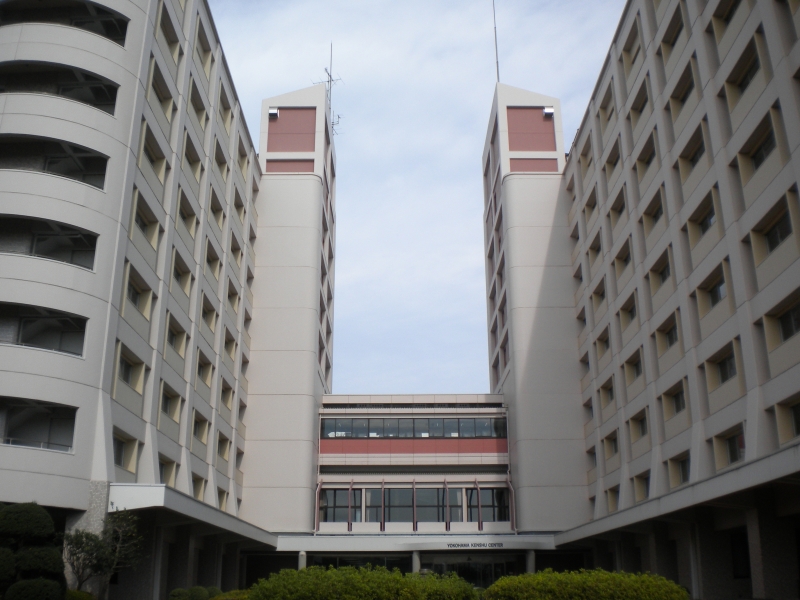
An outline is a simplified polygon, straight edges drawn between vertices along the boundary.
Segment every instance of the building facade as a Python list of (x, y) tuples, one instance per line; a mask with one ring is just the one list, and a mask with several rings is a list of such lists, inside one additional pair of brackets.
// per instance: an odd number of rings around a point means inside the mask
[(146, 539), (146, 560), (111, 586), (111, 598), (165, 598), (171, 589), (199, 584), (235, 589), (286, 566), (379, 564), (408, 571), (454, 572), (483, 587), (503, 575), (550, 567), (649, 570), (678, 581), (696, 598), (797, 598), (800, 555), (800, 251), (798, 189), (800, 129), (800, 4), (794, 0), (629, 0), (572, 145), (564, 143), (559, 99), (497, 84), (482, 157), (490, 394), (345, 396), (332, 393), (336, 225), (336, 157), (328, 91), (323, 84), (263, 100), (258, 142), (251, 140), (206, 0), (54, 0), (44, 7), (32, 0), (0, 3), (0, 322), (0, 502), (35, 501), (51, 510), (60, 528), (99, 530), (108, 511), (136, 510)]

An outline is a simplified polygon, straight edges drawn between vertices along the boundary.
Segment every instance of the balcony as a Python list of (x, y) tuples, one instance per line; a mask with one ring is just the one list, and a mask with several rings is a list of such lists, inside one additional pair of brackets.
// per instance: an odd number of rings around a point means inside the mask
[(124, 47), (129, 19), (114, 11), (100, 6), (94, 3), (80, 0), (56, 0), (47, 2), (45, 6), (38, 0), (12, 0), (4, 3), (0, 11), (0, 26), (28, 23), (48, 23), (78, 28), (106, 38)]
[(45, 258), (89, 269), (93, 268), (96, 248), (97, 234), (53, 221), (40, 219), (8, 217), (2, 216), (0, 220), (0, 252)]
[(84, 342), (87, 319), (79, 316), (59, 311), (28, 305), (0, 303), (0, 344), (8, 344), (53, 351), (76, 356), (83, 356)]
[(21, 398), (0, 398), (0, 442), (4, 445), (68, 453), (73, 452), (73, 444), (76, 409), (71, 407)]

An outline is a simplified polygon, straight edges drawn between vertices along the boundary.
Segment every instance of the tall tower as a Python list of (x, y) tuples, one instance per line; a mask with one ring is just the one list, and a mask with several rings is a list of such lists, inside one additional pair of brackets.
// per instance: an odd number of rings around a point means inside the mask
[(570, 240), (565, 204), (559, 201), (565, 159), (559, 100), (498, 83), (496, 90), (483, 154), (485, 209), (484, 218), (490, 365), (492, 392), (503, 393), (509, 410), (509, 458), (516, 497), (518, 531), (559, 531), (576, 525), (587, 518), (580, 409), (580, 372), (575, 340), (578, 335), (571, 282)]
[(318, 413), (323, 394), (331, 391), (335, 225), (335, 162), (326, 85), (321, 85), (267, 99), (263, 101), (260, 147), (260, 158), (265, 169), (256, 202), (262, 243), (256, 247), (254, 303), (252, 335), (250, 403), (246, 420), (248, 429), (248, 453), (245, 459), (252, 469), (244, 483), (243, 518), (271, 531), (313, 532), (318, 448)]

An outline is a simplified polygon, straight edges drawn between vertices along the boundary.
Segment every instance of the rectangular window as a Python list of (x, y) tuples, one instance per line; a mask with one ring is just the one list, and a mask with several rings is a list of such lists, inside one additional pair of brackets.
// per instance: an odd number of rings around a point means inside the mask
[(755, 171), (761, 166), (776, 147), (776, 141), (774, 131), (770, 130), (768, 134), (755, 149), (750, 156), (753, 162), (753, 167)]
[[(380, 438), (384, 437), (384, 419), (369, 419), (369, 438)], [(323, 419), (323, 424), (327, 421), (331, 421), (328, 419)]]
[(399, 419), (399, 438), (413, 438), (414, 434), (413, 423), (414, 423), (413, 419)]
[[(509, 509), (508, 490), (504, 488), (496, 488), (480, 489), (480, 496), (477, 489), (466, 489), (468, 508), (468, 522), (479, 522), (479, 509), (480, 511), (480, 520), (484, 522), (506, 522), (510, 520), (509, 515)], [(480, 508), (478, 503), (480, 499)]]
[(668, 348), (672, 347), (678, 340), (678, 331), (677, 326), (673, 324), (665, 333), (666, 341)]
[(768, 250), (771, 254), (783, 241), (789, 237), (792, 232), (792, 226), (790, 216), (788, 211), (786, 211), (775, 224), (768, 229), (765, 234)]
[(491, 419), (487, 418), (475, 418), (475, 436), (479, 438), (487, 438), (492, 437)]
[(712, 285), (712, 287), (708, 290), (710, 301), (712, 307), (716, 306), (719, 302), (727, 296), (726, 285), (724, 278), (720, 278), (717, 282)]
[(368, 489), (364, 490), (365, 494), (365, 522), (381, 522), (382, 496), (382, 490), (378, 488), (376, 489)]
[(779, 317), (780, 330), (781, 334), (781, 340), (785, 341), (792, 337), (800, 331), (800, 304), (790, 309)]
[(336, 419), (336, 438), (352, 438), (352, 419)]
[(353, 419), (352, 432), (352, 437), (357, 438), (364, 438), (368, 437), (368, 419)]
[(443, 419), (439, 418), (432, 418), (428, 420), (428, 428), (430, 437), (435, 438), (440, 438), (444, 436), (444, 430)]
[[(350, 522), (361, 522), (361, 490), (334, 489), (336, 490), (323, 490), (320, 499), (320, 522), (348, 522), (348, 509), (350, 512)], [(350, 496), (348, 504), (348, 495)]]
[(419, 522), (444, 522), (446, 517), (445, 494), (445, 490), (441, 488), (434, 488), (430, 489), (416, 489), (416, 520)]
[(455, 437), (455, 438), (459, 437), (459, 419), (444, 419), (444, 437), (449, 438)]
[(414, 433), (415, 437), (420, 438), (428, 438), (429, 434), (428, 419), (414, 419)]
[(383, 419), (384, 427), (384, 437), (391, 438), (397, 438), (399, 434), (398, 429), (398, 419)]
[(124, 468), (124, 458), (126, 442), (118, 437), (114, 437), (113, 442), (114, 464), (119, 467)]
[(459, 437), (464, 438), (475, 438), (475, 420), (473, 419), (463, 418), (459, 420)]
[(702, 234), (704, 234), (714, 225), (716, 221), (716, 217), (713, 206), (712, 206), (708, 212), (702, 217), (698, 223)]
[(492, 437), (497, 438), (507, 438), (507, 424), (506, 419), (492, 419), (492, 429), (493, 427)]
[(736, 463), (744, 458), (745, 441), (743, 432), (727, 438), (726, 442), (729, 464)]
[(794, 436), (800, 436), (800, 402), (791, 407), (791, 410), (794, 428)]
[(129, 282), (127, 289), (127, 297), (131, 304), (138, 309), (141, 298), (141, 294), (137, 288), (133, 284)]
[(119, 379), (128, 385), (132, 385), (133, 369), (133, 365), (125, 358), (121, 356), (119, 362)]
[(642, 418), (637, 420), (636, 423), (638, 427), (640, 437), (645, 437), (648, 433), (648, 425), (646, 417), (642, 417)]
[(385, 491), (385, 522), (412, 522), (413, 518), (413, 490), (410, 488), (387, 488)]
[(660, 278), (660, 281), (662, 285), (666, 283), (669, 279), (671, 274), (669, 261), (668, 260), (661, 270), (659, 274)]
[(673, 409), (676, 414), (683, 411), (686, 408), (685, 397), (683, 390), (681, 390), (672, 395)]
[(322, 425), (321, 438), (335, 438), (336, 436), (335, 419), (322, 419)]
[(641, 376), (642, 372), (642, 364), (641, 359), (637, 359), (634, 363), (631, 364), (633, 375), (634, 380)]
[(678, 471), (679, 485), (685, 484), (689, 481), (690, 475), (690, 462), (689, 457), (687, 457), (678, 461)]
[(720, 360), (717, 364), (719, 375), (720, 384), (725, 383), (736, 375), (737, 371), (736, 370), (735, 356), (731, 354)]
[(322, 418), (320, 426), (320, 438), (440, 438), (444, 437), (485, 438), (507, 438), (506, 418), (468, 418), (456, 419), (432, 418), (398, 419), (336, 418)]

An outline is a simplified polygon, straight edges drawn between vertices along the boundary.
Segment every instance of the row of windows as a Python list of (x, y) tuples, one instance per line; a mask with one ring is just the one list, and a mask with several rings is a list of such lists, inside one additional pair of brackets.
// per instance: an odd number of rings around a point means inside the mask
[(326, 489), (321, 492), (319, 510), (319, 522), (371, 522), (375, 523), (396, 522), (406, 523), (415, 522), (506, 522), (510, 520), (508, 488), (416, 488), (398, 488), (368, 489)]
[(331, 438), (507, 438), (506, 418), (413, 418), (369, 418), (322, 418), (320, 435), (322, 439)]

